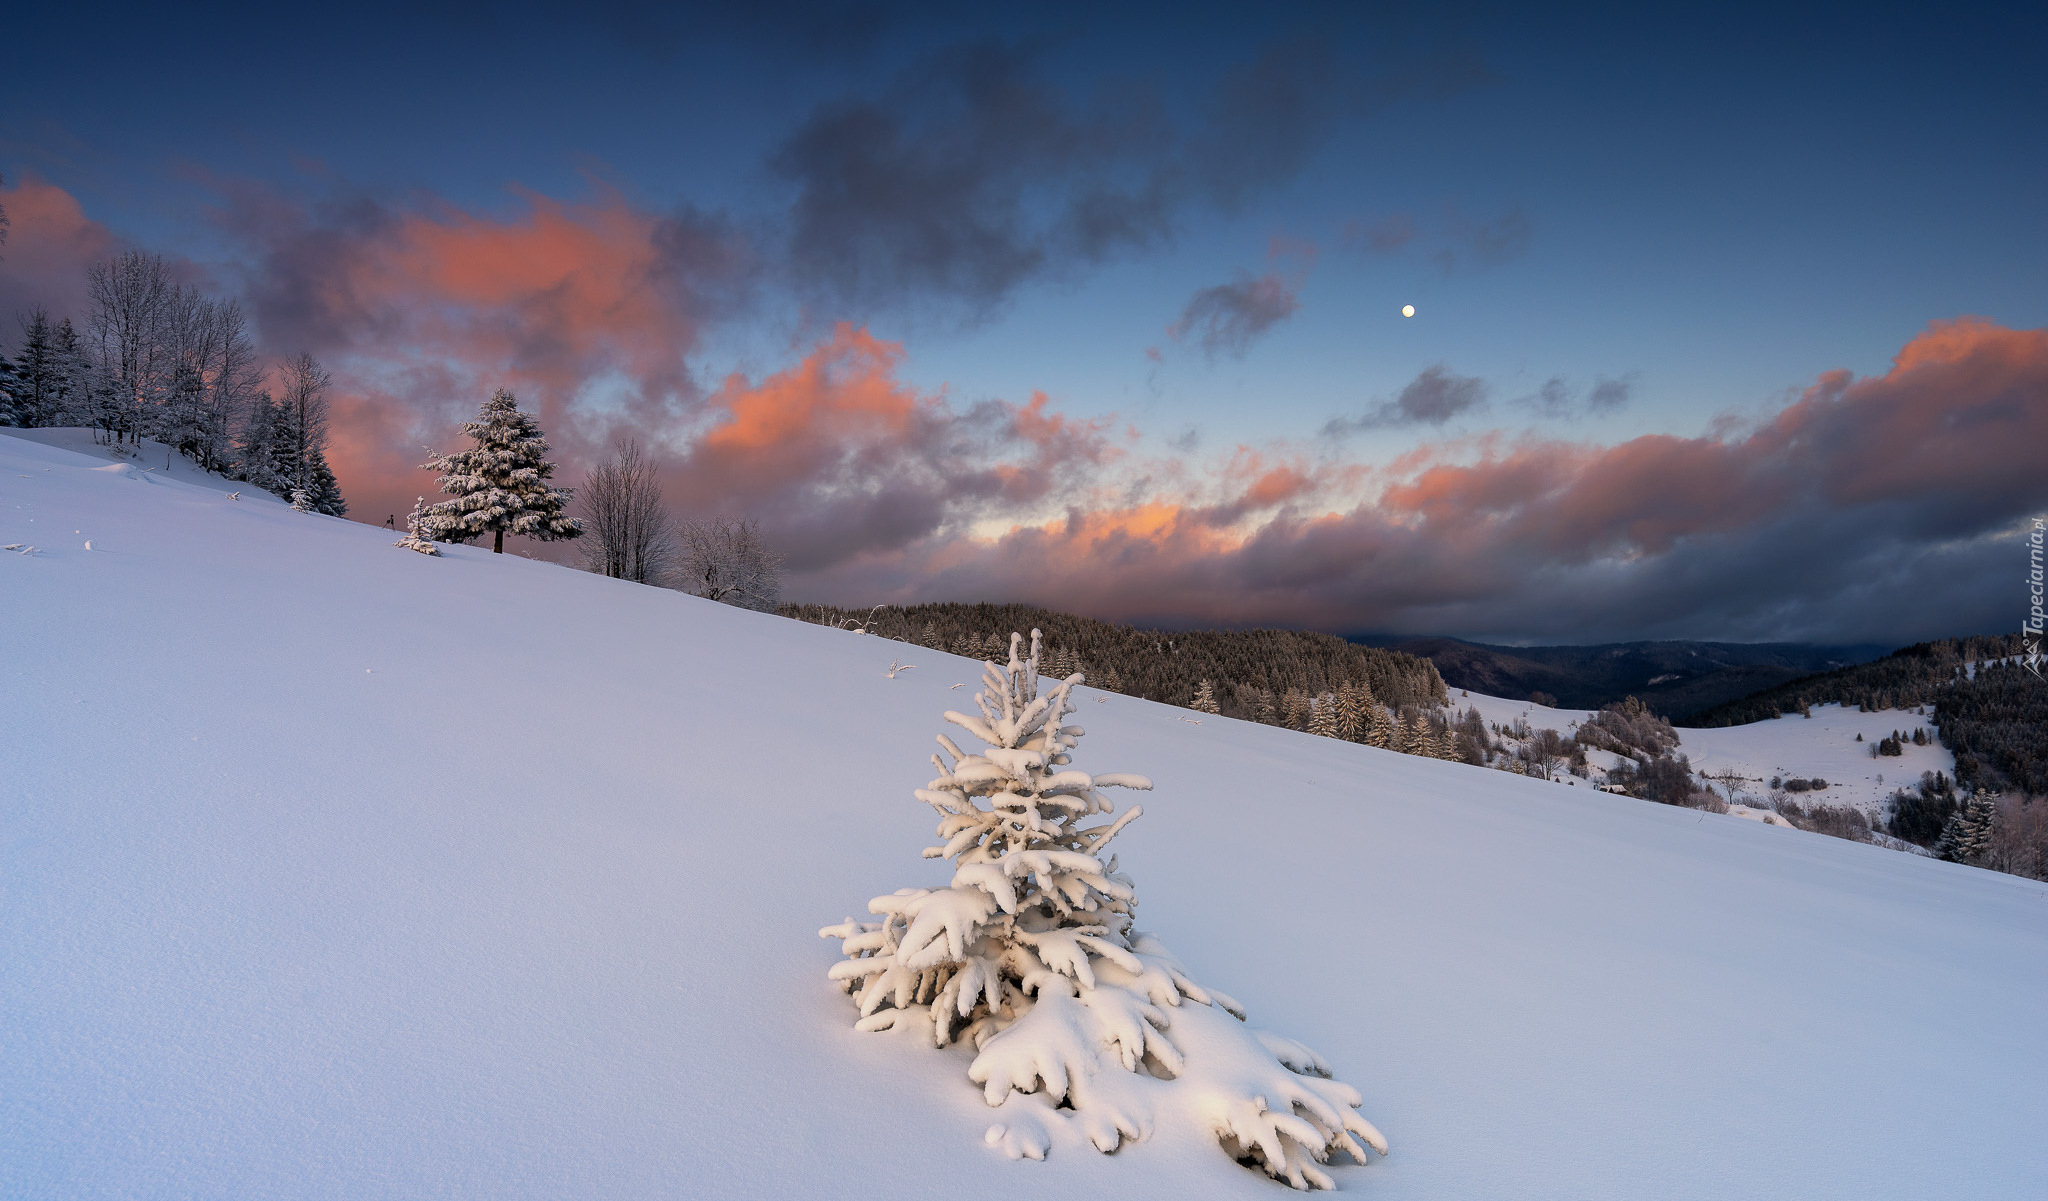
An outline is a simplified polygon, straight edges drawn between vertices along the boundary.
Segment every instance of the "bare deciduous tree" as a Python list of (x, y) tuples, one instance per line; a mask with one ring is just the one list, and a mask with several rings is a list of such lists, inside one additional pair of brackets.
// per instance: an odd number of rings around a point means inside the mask
[(103, 403), (96, 406), (95, 424), (111, 437), (139, 436), (142, 416), (159, 406), (170, 393), (176, 371), (171, 325), (185, 290), (175, 283), (162, 256), (129, 250), (112, 259), (92, 264), (88, 269), (89, 337), (103, 389)]
[(592, 572), (643, 583), (660, 583), (675, 559), (674, 525), (662, 504), (662, 493), (655, 467), (634, 438), (624, 438), (616, 444), (612, 458), (588, 472), (578, 493), (584, 507), (587, 537), (583, 550), (586, 565)]
[(682, 559), (672, 585), (682, 591), (739, 607), (772, 612), (779, 602), (781, 558), (764, 541), (754, 520), (720, 517), (707, 520), (684, 520), (678, 528)]

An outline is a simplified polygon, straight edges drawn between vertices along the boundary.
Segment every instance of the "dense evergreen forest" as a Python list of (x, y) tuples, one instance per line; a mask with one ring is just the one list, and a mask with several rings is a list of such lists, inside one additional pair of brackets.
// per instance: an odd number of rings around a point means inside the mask
[[(816, 624), (866, 629), (869, 633), (925, 647), (980, 658), (1006, 656), (1009, 633), (1040, 629), (1045, 635), (1049, 671), (1084, 671), (1090, 685), (1138, 697), (1272, 724), (1305, 725), (1305, 711), (1290, 721), (1290, 697), (1308, 700), (1337, 692), (1345, 685), (1369, 690), (1372, 698), (1392, 710), (1443, 705), (1448, 695), (1443, 681), (1427, 658), (1357, 645), (1327, 634), (1269, 629), (1222, 631), (1149, 631), (1023, 605), (938, 603), (857, 611), (816, 604), (783, 605), (781, 614)], [(1215, 708), (1196, 702), (1205, 680), (1211, 685)]]
[(1993, 787), (2048, 798), (2048, 685), (2019, 663), (2007, 662), (1978, 669), (1974, 679), (1958, 680), (1936, 701), (1935, 721), (1943, 743), (1956, 754), (1956, 782), (1968, 788)]
[(1747, 724), (1798, 712), (1813, 705), (1831, 703), (1856, 706), (1861, 710), (1909, 708), (1932, 703), (1966, 673), (1964, 665), (2023, 653), (2018, 635), (1993, 635), (1940, 640), (1908, 646), (1880, 659), (1802, 677), (1696, 713), (1679, 721), (1680, 726), (1696, 728), (1713, 728)]

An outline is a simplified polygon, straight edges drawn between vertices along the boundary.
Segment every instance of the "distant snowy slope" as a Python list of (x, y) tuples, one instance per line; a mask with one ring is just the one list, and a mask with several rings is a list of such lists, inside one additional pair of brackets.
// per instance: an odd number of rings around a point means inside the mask
[[(1678, 753), (1687, 756), (1696, 775), (1718, 781), (1730, 772), (1744, 779), (1743, 792), (1758, 799), (1768, 796), (1772, 778), (1825, 779), (1830, 787), (1800, 797), (1805, 802), (1855, 806), (1874, 818), (1880, 818), (1893, 791), (1917, 782), (1924, 771), (1955, 772), (1955, 755), (1939, 744), (1930, 717), (1905, 710), (1862, 712), (1832, 704), (1812, 706), (1810, 719), (1791, 714), (1777, 719), (1712, 729), (1678, 728)], [(1519, 718), (1535, 729), (1554, 728), (1566, 734), (1593, 715), (1589, 711), (1545, 708), (1529, 702), (1454, 690), (1449, 701), (1454, 709), (1475, 708), (1487, 722), (1509, 727)], [(1872, 757), (1877, 741), (1897, 731), (1909, 738), (1916, 729), (1925, 729), (1929, 742), (1924, 745), (1905, 744), (1899, 757)], [(1613, 757), (1597, 751), (1589, 753), (1596, 766), (1610, 766)]]
[[(887, 889), (946, 876), (928, 861), (932, 814), (915, 800), (944, 710), (965, 705), (978, 669), (968, 661), (461, 546), (436, 559), (392, 547), (388, 530), (225, 498), (226, 486), (135, 478), (98, 460), (0, 433), (0, 541), (40, 548), (0, 557), (0, 1197), (505, 1198), (1277, 1197), (1279, 1187), (1229, 1162), (1207, 1140), (1152, 1139), (1106, 1157), (1065, 1143), (1045, 1163), (1011, 1163), (981, 1141), (988, 1113), (960, 1055), (856, 1030), (818, 931)], [(2024, 1198), (2046, 1194), (2048, 889), (2014, 877), (1597, 793), (1109, 696), (1083, 701), (1089, 767), (1147, 773), (1158, 787), (1117, 845), (1142, 899), (1139, 915), (1197, 974), (1330, 1061), (1393, 1145), (1390, 1159), (1336, 1172), (1341, 1188), (1371, 1198)]]

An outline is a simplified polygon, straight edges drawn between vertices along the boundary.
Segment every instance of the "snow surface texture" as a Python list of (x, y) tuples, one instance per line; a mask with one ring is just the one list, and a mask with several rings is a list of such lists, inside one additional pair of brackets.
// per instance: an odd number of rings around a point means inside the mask
[[(869, 902), (880, 922), (847, 921), (819, 932), (840, 939), (848, 958), (829, 973), (857, 998), (862, 1031), (923, 1028), (938, 1048), (964, 1038), (977, 1052), (966, 1073), (1006, 1119), (990, 1126), (985, 1139), (1015, 1158), (1043, 1159), (1063, 1123), (1055, 1104), (1073, 1113), (1072, 1132), (1106, 1153), (1149, 1135), (1162, 1118), (1213, 1135), (1225, 1153), (1299, 1189), (1335, 1187), (1322, 1165), (1339, 1153), (1360, 1164), (1388, 1148), (1378, 1131), (1353, 1112), (1363, 1099), (1301, 1044), (1241, 1025), (1247, 1015), (1229, 996), (1198, 986), (1156, 938), (1135, 929), (1136, 887), (1101, 852), (1143, 809), (1084, 828), (1079, 823), (1114, 811), (1100, 788), (1152, 789), (1145, 777), (1118, 773), (1090, 775), (1071, 766), (1083, 727), (1063, 724), (1083, 675), (1075, 673), (1040, 692), (1040, 632), (1033, 629), (1029, 657), (1020, 657), (1021, 636), (1012, 633), (1008, 665), (985, 663), (978, 716), (949, 710), (944, 718), (984, 746), (970, 754), (942, 733), (937, 778), (914, 794), (940, 814), (939, 845), (923, 853), (957, 864), (948, 887), (904, 889)], [(1195, 1009), (1226, 1010), (1233, 1020)]]
[[(383, 528), (224, 498), (233, 486), (156, 485), (92, 470), (106, 464), (0, 434), (0, 542), (49, 543), (34, 557), (0, 553), (0, 1198), (494, 1198), (1270, 1198), (1289, 1194), (1218, 1156), (1213, 1138), (1161, 1127), (1117, 1152), (1014, 1162), (980, 1140), (992, 1120), (981, 1091), (924, 1030), (859, 1033), (822, 977), (839, 954), (814, 931), (903, 866), (932, 823), (901, 794), (942, 710), (963, 707), (980, 665), (926, 651), (890, 680), (901, 646), (472, 547), (415, 555)], [(1825, 837), (1369, 748), (1077, 689), (1089, 735), (1158, 785), (1115, 847), (1193, 979), (1225, 981), (1250, 1011), (1359, 1077), (1396, 1153), (1368, 1167), (1332, 1166), (1341, 1191), (1374, 1198), (2037, 1198), (2048, 1194), (2047, 900), (2039, 883)]]

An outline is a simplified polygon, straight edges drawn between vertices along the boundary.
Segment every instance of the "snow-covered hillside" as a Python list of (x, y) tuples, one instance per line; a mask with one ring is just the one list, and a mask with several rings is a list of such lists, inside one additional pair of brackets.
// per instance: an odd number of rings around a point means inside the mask
[[(864, 1035), (826, 973), (839, 954), (816, 933), (892, 887), (943, 883), (951, 868), (920, 859), (933, 817), (918, 801), (943, 709), (964, 707), (977, 664), (468, 547), (433, 558), (395, 548), (388, 530), (225, 498), (223, 486), (144, 478), (73, 453), (0, 434), (0, 541), (39, 548), (0, 556), (0, 731), (0, 1196), (73, 1198), (1244, 1197), (1285, 1195), (1202, 1140), (1161, 1136), (1105, 1156), (1064, 1143), (1044, 1162), (1013, 1162), (982, 1141), (989, 1114), (959, 1052), (924, 1049), (907, 1031)], [(1389, 1159), (1335, 1170), (1340, 1188), (1374, 1198), (2033, 1198), (2046, 1192), (2048, 890), (2038, 883), (1842, 841), (1218, 718), (1092, 693), (1082, 700), (1091, 761), (1150, 775), (1157, 787), (1116, 845), (1141, 897), (1140, 924), (1161, 934), (1196, 975), (1327, 1058), (1393, 1146)]]
[[(1728, 774), (1742, 777), (1733, 800), (1767, 801), (1772, 778), (1824, 779), (1829, 788), (1800, 796), (1806, 802), (1854, 806), (1873, 818), (1881, 818), (1893, 791), (1917, 783), (1924, 771), (1954, 772), (1954, 755), (1939, 744), (1929, 716), (1895, 709), (1867, 713), (1830, 704), (1812, 707), (1812, 718), (1788, 716), (1774, 720), (1714, 729), (1678, 728), (1678, 752), (1687, 756), (1695, 773), (1725, 795)], [(1589, 711), (1552, 709), (1527, 702), (1454, 691), (1450, 701), (1454, 709), (1475, 708), (1486, 721), (1508, 727), (1521, 720), (1534, 729), (1553, 728), (1567, 734), (1593, 716)], [(1926, 730), (1927, 745), (1903, 744), (1900, 757), (1872, 757), (1872, 747), (1895, 731), (1910, 737), (1917, 728)], [(1595, 750), (1588, 754), (1595, 767), (1611, 767), (1616, 757)]]

